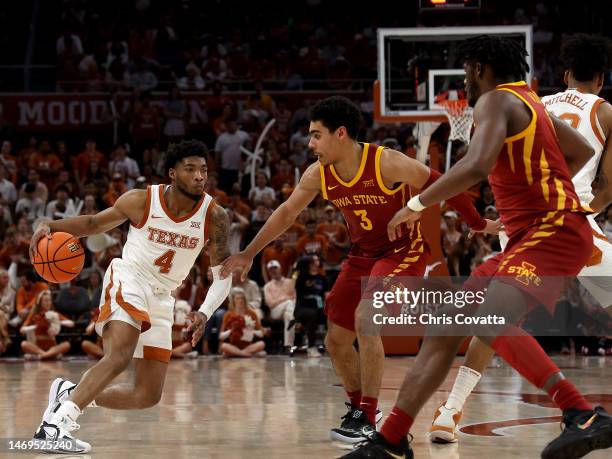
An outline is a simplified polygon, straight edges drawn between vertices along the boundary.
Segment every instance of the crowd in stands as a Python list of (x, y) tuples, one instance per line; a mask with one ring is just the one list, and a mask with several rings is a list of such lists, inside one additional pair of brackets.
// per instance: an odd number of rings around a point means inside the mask
[[(385, 1), (367, 14), (352, 13), (343, 2), (307, 0), (287, 11), (276, 2), (249, 4), (243, 2), (201, 3), (192, 1), (174, 2), (157, 2), (150, 0), (126, 2), (119, 7), (107, 2), (82, 2), (66, 0), (61, 14), (62, 34), (56, 38), (57, 88), (64, 91), (166, 90), (176, 85), (183, 91), (210, 90), (216, 83), (231, 88), (253, 89), (253, 81), (265, 81), (272, 89), (358, 89), (361, 81), (376, 80), (376, 28), (383, 27), (498, 25), (533, 24), (534, 72), (541, 86), (556, 87), (562, 71), (558, 50), (564, 33), (569, 29), (563, 21), (572, 18), (572, 31), (579, 27), (597, 34), (598, 19), (587, 14), (578, 14), (577, 7), (544, 0), (537, 2), (520, 1), (502, 5), (484, 1), (478, 13), (466, 14), (418, 13), (417, 5), (387, 5), (399, 14), (383, 14)], [(225, 17), (232, 9), (241, 14)]]
[[(165, 181), (163, 144), (181, 139), (182, 135), (168, 136), (158, 129), (148, 144), (135, 142), (132, 134), (141, 114), (135, 111), (120, 143), (109, 149), (100, 148), (94, 138), (89, 138), (80, 149), (73, 149), (63, 140), (53, 142), (34, 136), (15, 146), (10, 139), (3, 139), (0, 151), (0, 236), (3, 242), (0, 251), (0, 353), (23, 353), (30, 359), (48, 359), (67, 352), (82, 352), (95, 357), (103, 352), (93, 332), (93, 324), (101, 294), (101, 277), (112, 258), (120, 255), (127, 236), (127, 224), (110, 232), (104, 244), (87, 250), (86, 268), (77, 279), (65, 285), (47, 284), (35, 275), (28, 259), (28, 245), (38, 219), (92, 214), (110, 206), (127, 190)], [(203, 352), (245, 356), (263, 354), (262, 342), (268, 343), (268, 352), (289, 352), (296, 347), (296, 335), (310, 356), (318, 355), (324, 321), (322, 310), (326, 295), (333, 284), (350, 245), (347, 229), (339, 212), (319, 196), (287, 232), (263, 251), (246, 281), (235, 278), (228, 304), (209, 320)], [(265, 122), (277, 114), (277, 102), (267, 95), (271, 109), (260, 114), (261, 121), (254, 123), (247, 110), (240, 110), (238, 104), (228, 102), (231, 114), (217, 122), (218, 133), (209, 150), (207, 192), (227, 210), (231, 222), (229, 240), (231, 254), (241, 250), (263, 225), (276, 207), (288, 197), (304, 169), (314, 158), (309, 150), (304, 110), (287, 113), (288, 123), (275, 123), (263, 143), (263, 152), (255, 170), (254, 184), (242, 147), (252, 148)], [(441, 226), (441, 243), (450, 275), (467, 276), (478, 265), (501, 249), (497, 236), (477, 235), (469, 238), (469, 228), (451, 208), (443, 208)], [(203, 254), (177, 293), (177, 321), (174, 332), (175, 358), (198, 355), (189, 349), (185, 332), (185, 313), (201, 304), (211, 281), (207, 257)], [(359, 138), (389, 146), (414, 156), (415, 148), (410, 126), (376, 126), (370, 122), (362, 130)], [(471, 190), (477, 208), (486, 218), (497, 219), (498, 214), (490, 187), (485, 182)], [(612, 237), (612, 208), (597, 218), (605, 232)], [(444, 133), (443, 129), (432, 137), (430, 155), (443, 150)], [(173, 116), (153, 108), (151, 113), (158, 127)], [(455, 149), (455, 161), (465, 153), (465, 146)], [(235, 314), (226, 315), (228, 306)], [(13, 341), (23, 342), (18, 349)], [(65, 340), (56, 342), (58, 334)]]

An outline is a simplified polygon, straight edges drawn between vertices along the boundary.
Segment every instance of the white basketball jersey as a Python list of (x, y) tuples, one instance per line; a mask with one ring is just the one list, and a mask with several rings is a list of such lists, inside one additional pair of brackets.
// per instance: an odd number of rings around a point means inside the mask
[(133, 266), (153, 284), (168, 290), (174, 290), (183, 282), (203, 248), (207, 236), (207, 226), (209, 214), (214, 205), (211, 195), (204, 193), (192, 212), (179, 218), (173, 215), (166, 205), (164, 198), (164, 192), (170, 187), (165, 185), (153, 185), (147, 188), (147, 202), (142, 220), (137, 226), (130, 225), (127, 241), (124, 247), (122, 258)]
[(589, 204), (594, 197), (592, 190), (592, 183), (595, 178), (605, 143), (605, 138), (596, 114), (598, 106), (605, 100), (595, 95), (581, 92), (571, 88), (565, 91), (550, 96), (546, 96), (541, 99), (547, 110), (568, 123), (585, 137), (595, 151), (594, 155), (572, 179), (578, 196), (582, 204)]

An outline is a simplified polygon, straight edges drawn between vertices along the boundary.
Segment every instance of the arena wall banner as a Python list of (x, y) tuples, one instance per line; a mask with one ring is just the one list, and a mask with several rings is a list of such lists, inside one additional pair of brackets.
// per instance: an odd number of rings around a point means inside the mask
[[(16, 131), (33, 130), (37, 131), (70, 130), (101, 127), (108, 123), (104, 118), (104, 111), (109, 99), (107, 94), (96, 93), (86, 94), (77, 93), (61, 94), (54, 93), (44, 94), (38, 93), (34, 94), (4, 94), (0, 96), (2, 110), (5, 118), (13, 127)], [(189, 106), (190, 117), (189, 124), (198, 124), (207, 121), (206, 112), (203, 104), (208, 94), (190, 94), (185, 97)], [(166, 94), (151, 95), (151, 104), (162, 108), (166, 100)], [(120, 98), (120, 111), (125, 112), (129, 107), (129, 96)]]
[[(110, 123), (104, 119), (104, 112), (109, 100), (109, 93), (0, 93), (0, 111), (11, 126), (18, 132), (72, 130), (100, 128)], [(206, 106), (215, 98), (209, 93), (195, 92), (183, 94), (189, 109), (189, 121), (190, 125), (205, 124), (208, 120)], [(316, 100), (330, 95), (330, 93), (316, 92), (279, 91), (287, 100), (295, 104), (299, 104), (305, 99)], [(151, 104), (162, 109), (167, 99), (167, 92), (150, 94)], [(119, 110), (122, 114), (129, 110), (131, 97), (131, 93), (120, 93), (119, 98)], [(220, 95), (223, 100), (235, 99), (239, 101), (245, 101), (249, 92), (235, 93)], [(344, 92), (340, 91), (342, 95), (354, 98), (358, 94), (350, 91)]]

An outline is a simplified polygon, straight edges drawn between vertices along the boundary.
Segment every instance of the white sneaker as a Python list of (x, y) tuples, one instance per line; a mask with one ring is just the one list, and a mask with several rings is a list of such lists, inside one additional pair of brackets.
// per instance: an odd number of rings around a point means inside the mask
[(456, 432), (460, 418), (462, 413), (454, 408), (450, 409), (443, 404), (436, 412), (432, 425), (429, 430), (429, 437), (431, 442), (436, 443), (454, 443), (458, 441)]
[(70, 394), (77, 385), (70, 381), (60, 378), (56, 378), (52, 383), (49, 391), (48, 404), (43, 416), (43, 422), (49, 423), (52, 415), (54, 411), (59, 405), (61, 403), (69, 398)]
[(321, 357), (321, 355), (317, 348), (315, 347), (309, 347), (307, 350), (307, 357), (312, 358), (317, 358)]
[(71, 454), (88, 453), (92, 449), (90, 444), (77, 439), (72, 436), (70, 432), (77, 430), (81, 427), (77, 423), (63, 416), (58, 424), (54, 424), (43, 421), (38, 430), (35, 434), (32, 440), (42, 442), (42, 446), (41, 451), (49, 453)]

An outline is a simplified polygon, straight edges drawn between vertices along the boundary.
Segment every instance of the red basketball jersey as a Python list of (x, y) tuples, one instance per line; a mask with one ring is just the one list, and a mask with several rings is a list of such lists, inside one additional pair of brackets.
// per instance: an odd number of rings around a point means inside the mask
[(371, 144), (363, 143), (362, 157), (359, 169), (356, 175), (349, 183), (340, 178), (332, 165), (326, 166), (320, 165), (322, 193), (324, 198), (332, 202), (342, 213), (347, 224), (352, 244), (351, 255), (373, 258), (379, 257), (388, 253), (399, 252), (405, 248), (422, 252), (425, 247), (421, 234), (420, 223), (416, 223), (410, 232), (404, 227), (402, 237), (393, 242), (388, 240), (387, 225), (396, 212), (405, 206), (411, 191), (402, 183), (389, 190), (384, 184), (380, 169), (380, 159), (384, 147)]
[(558, 211), (584, 212), (588, 210), (581, 206), (570, 177), (569, 171), (551, 120), (544, 106), (538, 97), (524, 81), (496, 86), (496, 90), (510, 92), (526, 104), (532, 115), (530, 124), (521, 132), (505, 139), (504, 145), (488, 178), (494, 194), (496, 206), (507, 233), (511, 236), (531, 225), (548, 219), (553, 223), (562, 216)]

